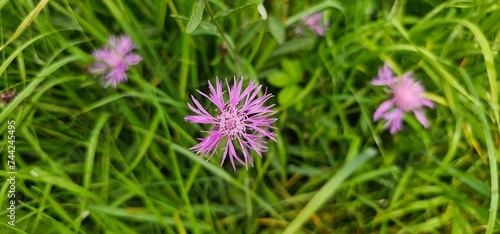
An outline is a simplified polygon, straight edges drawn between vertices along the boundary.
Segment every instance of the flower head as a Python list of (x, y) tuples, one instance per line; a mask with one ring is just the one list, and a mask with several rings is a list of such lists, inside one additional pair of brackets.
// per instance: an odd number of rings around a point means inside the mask
[(405, 112), (412, 112), (420, 123), (426, 128), (428, 128), (429, 124), (423, 112), (423, 107), (426, 106), (432, 108), (434, 107), (434, 103), (428, 99), (423, 97), (424, 87), (418, 82), (413, 79), (409, 73), (405, 74), (402, 79), (395, 78), (391, 69), (386, 65), (381, 69), (379, 69), (378, 76), (371, 81), (371, 84), (378, 86), (389, 86), (392, 97), (381, 104), (374, 113), (374, 120), (377, 121), (381, 118), (387, 119), (387, 123), (384, 125), (384, 129), (390, 128), (391, 135), (402, 129), (402, 119)]
[(108, 40), (108, 46), (105, 46), (101, 49), (96, 50), (91, 54), (97, 61), (91, 66), (90, 72), (95, 75), (105, 74), (103, 75), (106, 80), (104, 86), (107, 87), (110, 85), (116, 88), (117, 84), (127, 81), (126, 71), (129, 69), (128, 65), (137, 65), (142, 59), (140, 56), (131, 52), (135, 47), (130, 38), (124, 35), (118, 37), (114, 36), (110, 36)]
[[(232, 87), (230, 87), (226, 78), (226, 84), (228, 88), (229, 101), (225, 101), (223, 96), (225, 92), (222, 91), (222, 83), (217, 77), (215, 89), (209, 81), (209, 95), (197, 90), (201, 95), (211, 101), (217, 107), (215, 116), (213, 116), (202, 106), (198, 100), (191, 96), (192, 100), (196, 107), (191, 106), (188, 102), (188, 106), (196, 115), (186, 116), (185, 120), (193, 123), (208, 124), (213, 124), (212, 130), (208, 131), (209, 135), (204, 138), (199, 138), (200, 142), (191, 148), (194, 152), (202, 157), (210, 154), (208, 161), (216, 152), (223, 139), (228, 139), (224, 148), (221, 164), (221, 167), (228, 155), (234, 170), (236, 170), (234, 159), (248, 168), (248, 162), (253, 168), (253, 162), (248, 150), (253, 150), (262, 157), (262, 153), (268, 150), (264, 136), (276, 142), (275, 133), (267, 130), (264, 128), (275, 128), (270, 125), (278, 119), (269, 117), (276, 112), (270, 109), (275, 105), (265, 106), (263, 104), (273, 96), (265, 91), (263, 96), (257, 97), (263, 86), (251, 81), (247, 87), (243, 90), (243, 78), (238, 81), (234, 77), (234, 82)], [(232, 142), (236, 142), (243, 153), (244, 160), (237, 156), (234, 143)]]
[[(302, 25), (307, 27), (318, 35), (320, 36), (324, 36), (325, 35), (326, 27), (321, 22), (321, 21), (323, 14), (322, 12), (318, 12), (313, 14), (305, 16), (301, 20)], [(296, 34), (300, 36), (301, 35), (303, 34), (303, 27), (299, 25), (295, 29)]]

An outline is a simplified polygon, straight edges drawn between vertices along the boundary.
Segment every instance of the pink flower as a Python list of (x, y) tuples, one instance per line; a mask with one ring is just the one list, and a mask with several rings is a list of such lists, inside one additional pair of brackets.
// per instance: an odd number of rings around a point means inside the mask
[(301, 20), (302, 25), (297, 26), (295, 29), (296, 34), (300, 36), (301, 35), (303, 35), (303, 26), (307, 27), (318, 35), (321, 36), (325, 36), (326, 26), (322, 25), (321, 21), (323, 14), (322, 12), (318, 12), (304, 17)]
[(130, 38), (122, 34), (120, 37), (110, 36), (108, 40), (109, 46), (106, 46), (93, 52), (92, 55), (97, 61), (91, 66), (90, 72), (95, 75), (105, 74), (103, 75), (106, 80), (104, 86), (107, 87), (110, 85), (116, 88), (117, 84), (128, 81), (126, 73), (129, 69), (128, 65), (137, 65), (142, 59), (140, 56), (131, 52), (135, 47)]
[[(262, 153), (268, 150), (264, 136), (276, 142), (275, 134), (263, 128), (275, 128), (270, 125), (278, 119), (269, 117), (277, 112), (270, 109), (275, 105), (263, 106), (265, 102), (274, 96), (265, 91), (263, 96), (256, 97), (261, 90), (262, 85), (258, 85), (254, 82), (250, 81), (248, 86), (242, 91), (243, 82), (243, 78), (237, 81), (235, 76), (232, 88), (230, 87), (226, 78), (226, 84), (228, 88), (229, 101), (225, 102), (223, 97), (222, 82), (216, 78), (216, 85), (215, 89), (209, 81), (209, 86), (210, 94), (208, 95), (197, 90), (201, 95), (211, 101), (217, 107), (215, 116), (213, 116), (202, 106), (198, 100), (191, 96), (192, 100), (196, 107), (196, 109), (188, 103), (189, 109), (198, 115), (185, 116), (185, 120), (193, 123), (208, 124), (213, 124), (212, 130), (208, 131), (209, 135), (204, 138), (199, 138), (200, 142), (191, 148), (195, 153), (203, 157), (209, 154), (208, 162), (216, 152), (223, 139), (227, 139), (222, 156), (221, 167), (228, 155), (235, 172), (234, 158), (248, 169), (248, 162), (253, 168), (253, 162), (248, 151), (253, 150), (262, 157)], [(244, 160), (237, 156), (233, 141), (237, 142), (243, 154)]]
[(392, 97), (381, 104), (374, 113), (374, 121), (378, 121), (381, 117), (387, 120), (387, 122), (383, 128), (385, 129), (390, 128), (391, 135), (402, 129), (402, 120), (405, 112), (412, 112), (420, 123), (426, 128), (428, 128), (429, 124), (423, 112), (423, 107), (425, 106), (433, 108), (435, 103), (423, 97), (424, 87), (418, 82), (413, 79), (409, 73), (405, 74), (401, 80), (394, 76), (392, 70), (386, 65), (381, 69), (379, 69), (378, 76), (371, 81), (371, 85), (382, 86), (387, 86), (391, 89)]

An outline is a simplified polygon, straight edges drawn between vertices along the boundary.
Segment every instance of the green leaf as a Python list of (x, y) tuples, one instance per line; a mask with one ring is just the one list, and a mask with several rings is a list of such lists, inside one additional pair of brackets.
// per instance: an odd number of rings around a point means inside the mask
[[(201, 29), (204, 29), (210, 31), (217, 32), (217, 29), (215, 25), (209, 22), (203, 21), (201, 21), (199, 25)], [(180, 15), (170, 15), (172, 18), (177, 19), (184, 20), (182, 21), (189, 22), (190, 20), (190, 19), (184, 16)]]
[(268, 77), (268, 82), (272, 84), (273, 86), (278, 87), (284, 87), (291, 83), (290, 80), (291, 80), (288, 74), (284, 72), (280, 71), (273, 73)]
[(278, 94), (278, 103), (281, 105), (285, 105), (294, 100), (300, 92), (301, 90), (301, 88), (295, 85), (291, 86), (288, 86), (280, 91)]
[(301, 101), (297, 102), (294, 106), (296, 111), (301, 112), (303, 110), (304, 106), (304, 103), (306, 102)]
[(243, 49), (245, 46), (251, 42), (255, 35), (262, 25), (261, 21), (257, 21), (257, 22), (244, 31), (246, 32), (242, 36), (237, 43), (236, 48), (239, 50)]
[(285, 39), (285, 29), (281, 21), (275, 17), (271, 16), (269, 16), (267, 22), (268, 22), (268, 26), (271, 34), (278, 43), (280, 45), (284, 43)]
[(252, 2), (250, 3), (249, 3), (239, 7), (227, 10), (220, 11), (215, 14), (214, 19), (220, 17), (227, 16), (231, 14), (233, 14), (245, 9), (246, 8), (253, 6), (259, 3), (257, 2)]
[(197, 0), (194, 6), (192, 15), (191, 16), (190, 20), (186, 28), (186, 32), (190, 34), (191, 33), (197, 28), (201, 21), (203, 13), (205, 6), (205, 0)]
[(257, 7), (257, 9), (260, 15), (261, 15), (261, 19), (264, 20), (266, 20), (268, 16), (267, 13), (267, 12), (263, 4), (264, 3), (260, 3)]
[(295, 83), (299, 83), (301, 78), (302, 78), (303, 70), (301, 65), (299, 61), (297, 60), (293, 60), (283, 59), (281, 63), (282, 69), (290, 76), (291, 80), (291, 82)]
[(314, 38), (299, 38), (301, 39), (291, 40), (293, 41), (288, 41), (279, 46), (274, 50), (272, 56), (270, 57), (277, 57), (292, 53), (294, 53), (302, 51), (306, 49), (314, 44), (315, 40)]

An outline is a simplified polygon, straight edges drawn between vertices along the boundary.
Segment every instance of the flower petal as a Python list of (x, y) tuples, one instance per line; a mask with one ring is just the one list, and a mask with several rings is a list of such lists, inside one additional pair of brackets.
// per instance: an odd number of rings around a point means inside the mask
[(223, 158), (220, 166), (222, 166), (224, 162), (226, 156), (226, 152), (227, 152), (229, 148), (229, 158), (231, 163), (234, 170), (235, 172), (236, 170), (236, 168), (234, 162), (234, 158), (236, 158), (236, 160), (242, 164), (244, 164), (242, 160), (238, 157), (234, 148), (234, 146), (232, 142), (232, 140), (228, 139), (224, 152)]
[(421, 101), (422, 105), (426, 106), (430, 108), (434, 108), (434, 104), (431, 100), (424, 98), (423, 97)]
[(129, 37), (125, 35), (121, 35), (118, 37), (114, 36), (110, 36), (110, 38), (108, 40), (111, 47), (118, 53), (123, 56), (130, 52), (131, 51), (135, 48), (135, 45), (134, 45)]
[(385, 112), (387, 112), (393, 105), (394, 107), (394, 103), (392, 99), (391, 99), (384, 101), (377, 109), (374, 113), (373, 117), (374, 119), (374, 121), (376, 121), (382, 117), (383, 117)]
[(322, 17), (322, 12), (319, 12), (306, 16), (301, 20), (303, 24), (308, 25), (306, 26), (317, 25), (319, 23)]
[(397, 79), (394, 75), (392, 71), (388, 65), (386, 64), (384, 64), (383, 68), (379, 69), (377, 77), (376, 77), (370, 82), (372, 85), (381, 86), (390, 86), (394, 84)]
[(247, 144), (240, 139), (238, 137), (238, 141), (240, 145), (241, 150), (243, 151), (244, 157), (244, 162), (239, 162), (245, 165), (247, 172), (248, 170), (248, 162), (253, 168), (253, 161), (247, 149), (248, 148)]
[(191, 95), (191, 98), (193, 102), (201, 113), (206, 116), (211, 116), (199, 102), (196, 98), (193, 98), (195, 97)]
[(226, 83), (228, 87), (229, 93), (229, 101), (230, 105), (234, 106), (240, 102), (241, 101), (241, 97), (240, 95), (243, 82), (243, 79), (240, 79), (240, 81), (238, 83), (235, 76), (234, 79), (232, 89), (229, 85), (227, 80), (226, 78)]
[(215, 90), (210, 81), (208, 81), (210, 93), (210, 95), (211, 96), (207, 97), (206, 94), (199, 92), (206, 97), (219, 108), (219, 109), (221, 112), (224, 108), (224, 103), (222, 87), (221, 83), (218, 79), (218, 77), (216, 77), (216, 88)]
[(92, 75), (97, 75), (101, 74), (106, 71), (107, 67), (106, 65), (102, 63), (101, 63), (98, 62), (94, 63), (90, 69), (90, 73), (94, 74)]
[(402, 121), (404, 112), (400, 110), (396, 109), (394, 111), (386, 113), (383, 117), (387, 119), (387, 123), (382, 127), (385, 129), (390, 128), (390, 133), (393, 134), (402, 129)]
[(426, 117), (425, 116), (423, 112), (424, 111), (420, 109), (418, 110), (414, 110), (413, 112), (416, 118), (424, 127), (425, 128), (429, 128), (429, 124)]
[(139, 63), (142, 59), (142, 57), (136, 54), (129, 54), (125, 56), (125, 60), (128, 66), (129, 65), (135, 65)]

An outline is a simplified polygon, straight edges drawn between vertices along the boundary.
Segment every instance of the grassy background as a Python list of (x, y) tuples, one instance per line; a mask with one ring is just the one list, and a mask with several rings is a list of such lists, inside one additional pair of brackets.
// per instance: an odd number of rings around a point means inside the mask
[[(498, 51), (500, 46), (500, 4), (496, 1), (409, 1), (405, 0), (387, 1), (266, 1), (261, 5), (268, 15), (263, 21), (254, 1), (207, 1), (198, 27), (189, 19), (203, 12), (192, 9), (203, 1), (84, 0), (30, 1), (0, 0), (0, 90), (17, 90), (18, 96), (11, 104), (1, 106), (0, 120), (1, 144), (0, 233), (416, 233), (499, 233), (497, 161), (499, 157)], [(206, 91), (207, 81), (220, 77), (244, 76), (264, 84), (276, 97), (268, 103), (276, 103), (278, 143), (269, 142), (269, 151), (261, 158), (254, 154), (255, 167), (247, 171), (240, 165), (235, 173), (229, 164), (219, 167), (220, 156), (207, 163), (188, 150), (206, 127), (187, 123), (183, 119), (189, 112), (186, 102), (191, 94), (199, 98), (196, 89)], [(424, 129), (412, 115), (405, 115), (404, 130), (393, 136), (372, 120), (373, 112), (388, 96), (383, 89), (369, 84), (383, 63), (387, 63), (400, 75), (410, 70), (427, 88), (426, 96), (438, 105), (426, 111), (432, 127)], [(128, 72), (129, 82), (114, 89), (101, 87), (99, 80), (86, 72), (92, 62), (91, 51), (105, 44), (109, 34), (128, 34), (136, 44), (143, 61)], [(7, 120), (16, 120), (17, 222), (15, 228), (7, 225), (7, 137)], [(294, 29), (300, 17), (322, 10), (331, 25), (324, 38), (310, 32), (296, 37)], [(271, 78), (280, 72), (290, 78), (280, 83)], [(204, 100), (208, 110), (216, 108)]]

